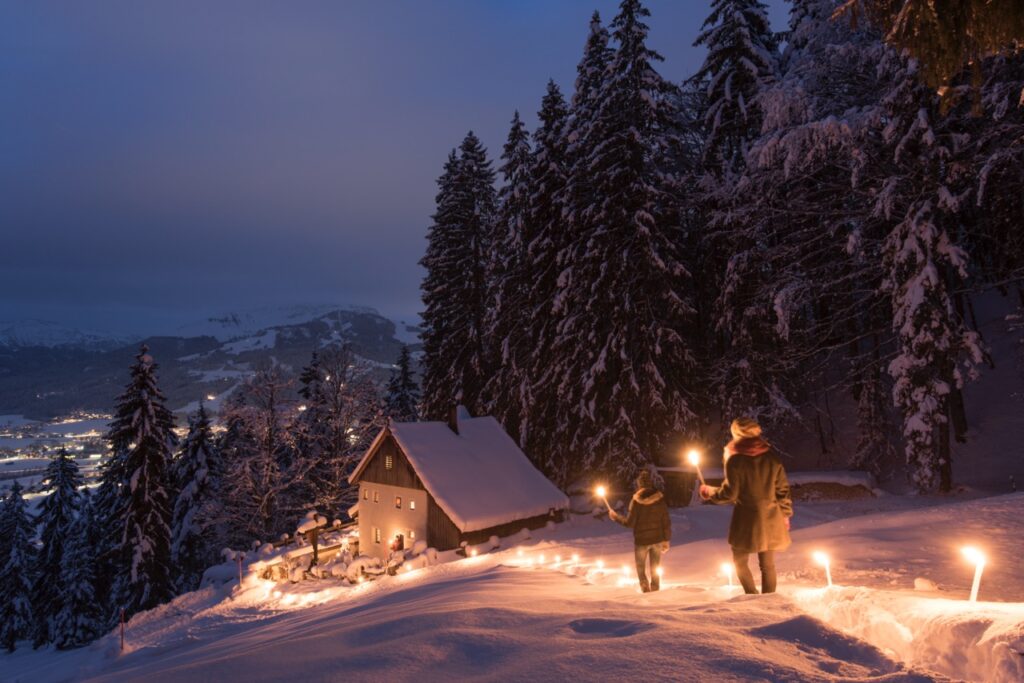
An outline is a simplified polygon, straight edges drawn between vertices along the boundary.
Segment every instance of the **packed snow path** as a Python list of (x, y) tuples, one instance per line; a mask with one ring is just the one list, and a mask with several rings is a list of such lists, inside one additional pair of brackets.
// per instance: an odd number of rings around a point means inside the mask
[[(518, 547), (347, 588), (332, 580), (276, 585), (250, 578), (244, 591), (228, 599), (224, 590), (201, 590), (132, 620), (128, 630), (128, 653), (119, 657), (114, 635), (82, 651), (58, 654), (24, 648), (1, 659), (4, 681), (95, 681), (310, 680), (524, 680), (923, 681), (956, 678), (1004, 682), (1024, 679), (1024, 605), (1014, 601), (1024, 600), (1024, 579), (1014, 565), (1024, 524), (1024, 494), (956, 503), (924, 498), (890, 498), (841, 504), (799, 505), (793, 550), (779, 557), (781, 594), (746, 597), (727, 587), (719, 566), (729, 555), (723, 539), (729, 509), (701, 506), (673, 512), (675, 544), (665, 560), (665, 586), (660, 593), (639, 595), (633, 577), (630, 536), (608, 521), (578, 519)], [(977, 605), (966, 603), (972, 572), (956, 551), (964, 541), (984, 546), (991, 558)], [(837, 588), (824, 589), (821, 571), (807, 557), (814, 548), (831, 552)]]

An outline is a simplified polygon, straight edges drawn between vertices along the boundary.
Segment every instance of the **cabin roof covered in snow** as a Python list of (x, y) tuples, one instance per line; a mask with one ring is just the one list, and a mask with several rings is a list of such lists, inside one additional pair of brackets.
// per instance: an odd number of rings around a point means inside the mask
[(355, 484), (389, 432), (393, 436), (428, 491), (460, 531), (469, 532), (546, 514), (552, 509), (566, 509), (569, 504), (568, 498), (537, 469), (493, 417), (460, 417), (458, 421), (459, 434), (454, 433), (445, 422), (428, 422), (392, 423), (379, 434), (348, 480)]

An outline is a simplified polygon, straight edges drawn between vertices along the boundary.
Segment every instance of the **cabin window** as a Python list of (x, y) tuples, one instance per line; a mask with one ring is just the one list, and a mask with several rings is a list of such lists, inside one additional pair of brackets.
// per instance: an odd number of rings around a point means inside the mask
[(416, 508), (416, 504), (415, 500), (409, 500), (408, 505), (409, 509), (411, 510), (415, 510)]
[(382, 543), (381, 542), (381, 532), (380, 528), (376, 527), (374, 527), (374, 542), (378, 544)]
[(402, 499), (400, 496), (396, 496), (395, 499), (395, 505), (396, 509), (401, 509), (402, 505)]
[(373, 502), (375, 503), (379, 503), (379, 492), (375, 490), (373, 493)]
[(385, 456), (385, 469), (389, 470), (393, 469), (393, 456), (389, 454)]
[(369, 496), (369, 490), (365, 488), (363, 490), (363, 500), (368, 500)]

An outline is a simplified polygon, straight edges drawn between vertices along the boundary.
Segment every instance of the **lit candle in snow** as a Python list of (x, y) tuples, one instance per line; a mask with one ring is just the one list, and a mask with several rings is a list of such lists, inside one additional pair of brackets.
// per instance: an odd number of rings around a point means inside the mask
[(832, 588), (833, 584), (830, 569), (830, 561), (828, 555), (822, 551), (813, 551), (812, 557), (816, 563), (823, 566), (826, 572), (827, 586)]
[(969, 601), (973, 603), (977, 601), (981, 578), (986, 562), (986, 557), (983, 552), (973, 547), (968, 546), (961, 549), (962, 553), (966, 559), (975, 565), (975, 572)]

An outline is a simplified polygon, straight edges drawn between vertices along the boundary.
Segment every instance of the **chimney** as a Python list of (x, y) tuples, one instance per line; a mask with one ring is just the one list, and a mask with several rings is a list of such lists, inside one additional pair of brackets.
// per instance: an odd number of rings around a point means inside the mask
[(455, 434), (459, 434), (458, 421), (458, 411), (457, 406), (453, 404), (449, 409), (447, 423), (449, 427)]

